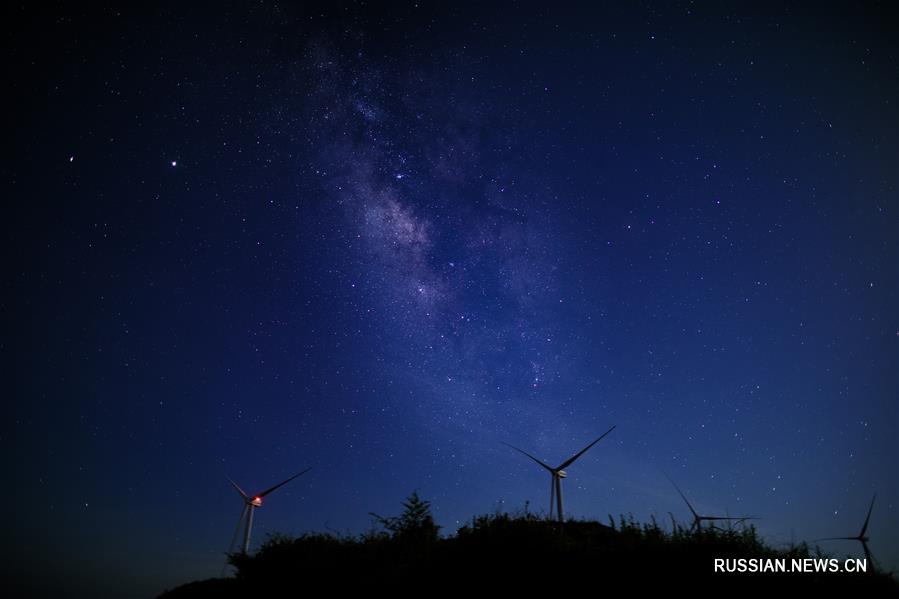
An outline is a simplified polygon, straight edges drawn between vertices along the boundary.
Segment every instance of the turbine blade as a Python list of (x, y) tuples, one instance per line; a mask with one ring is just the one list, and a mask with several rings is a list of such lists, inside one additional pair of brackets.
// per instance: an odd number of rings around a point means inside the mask
[(874, 570), (874, 561), (872, 555), (868, 546), (867, 542), (861, 539), (861, 544), (862, 544), (866, 559), (866, 565), (870, 566), (872, 573)]
[(544, 468), (550, 472), (554, 474), (555, 470), (537, 458), (521, 449), (504, 442), (503, 444), (519, 452), (528, 457)]
[(876, 492), (873, 497), (865, 520), (863, 526), (859, 535), (860, 538), (865, 536), (866, 533), (876, 497)]
[(261, 498), (272, 492), (277, 489), (312, 469), (308, 468), (300, 472), (281, 482), (274, 486), (258, 494), (257, 497)]
[(615, 429), (617, 425), (613, 426), (607, 431), (602, 435), (573, 456), (556, 468), (556, 470), (561, 470), (569, 466), (588, 450), (600, 441)]
[(232, 485), (237, 491), (244, 499), (248, 499), (248, 496), (230, 477), (226, 477)]
[(673, 480), (667, 474), (665, 475), (674, 487), (685, 502), (696, 520), (700, 519), (700, 517), (683, 493)]
[[(244, 503), (232, 537), (226, 555), (230, 555), (233, 551), (234, 546), (242, 523), (246, 514), (248, 508), (248, 504)], [(224, 577), (227, 571), (229, 563), (227, 557), (222, 569), (221, 577)]]
[(229, 555), (232, 551), (238, 534), (242, 523), (246, 515), (246, 512), (248, 508), (247, 504), (244, 504), (239, 518), (230, 542), (228, 551)]
[(833, 537), (829, 538), (823, 538), (815, 539), (811, 542), (827, 541), (834, 540), (860, 540), (856, 537)]

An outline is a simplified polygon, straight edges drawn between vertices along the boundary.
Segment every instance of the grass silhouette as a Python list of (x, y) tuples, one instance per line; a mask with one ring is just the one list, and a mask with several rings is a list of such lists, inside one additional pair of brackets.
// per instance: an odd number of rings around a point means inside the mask
[(233, 577), (193, 582), (162, 594), (165, 599), (188, 597), (234, 597), (275, 591), (280, 595), (307, 594), (310, 588), (370, 592), (433, 594), (441, 591), (468, 592), (488, 589), (531, 592), (537, 589), (573, 585), (598, 589), (615, 587), (635, 591), (691, 590), (700, 593), (724, 591), (845, 591), (895, 595), (899, 587), (891, 575), (870, 571), (866, 573), (714, 573), (714, 558), (828, 559), (826, 555), (804, 543), (777, 550), (763, 543), (753, 525), (693, 528), (673, 521), (669, 531), (654, 519), (644, 524), (627, 515), (604, 523), (588, 520), (568, 520), (563, 527), (529, 511), (478, 515), (451, 536), (440, 538), (427, 502), (412, 493), (399, 516), (386, 518), (372, 514), (381, 527), (357, 536), (312, 532), (298, 536), (270, 535), (255, 554), (229, 554), (229, 561), (236, 571)]

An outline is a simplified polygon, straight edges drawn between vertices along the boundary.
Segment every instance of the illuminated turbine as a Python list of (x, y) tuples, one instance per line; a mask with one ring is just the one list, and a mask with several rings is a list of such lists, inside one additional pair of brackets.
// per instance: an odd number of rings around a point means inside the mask
[(549, 518), (552, 518), (554, 501), (556, 505), (557, 516), (560, 523), (564, 522), (561, 486), (561, 479), (567, 477), (567, 473), (563, 470), (571, 465), (583, 454), (616, 428), (614, 425), (602, 435), (570, 458), (555, 468), (551, 467), (542, 461), (521, 449), (506, 443), (503, 444), (525, 455), (550, 472), (551, 476), (551, 488)]
[(253, 513), (256, 508), (261, 507), (264, 497), (284, 485), (305, 473), (312, 468), (308, 468), (264, 491), (253, 495), (246, 494), (232, 479), (228, 478), (233, 486), (241, 496), (244, 502), (240, 516), (229, 547), (229, 554), (232, 549), (241, 525), (245, 518), (244, 538), (242, 551), (245, 555), (248, 552), (253, 519)]

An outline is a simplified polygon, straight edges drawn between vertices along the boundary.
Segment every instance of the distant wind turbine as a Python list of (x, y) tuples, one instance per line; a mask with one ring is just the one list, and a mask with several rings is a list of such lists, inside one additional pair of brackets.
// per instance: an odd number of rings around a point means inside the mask
[(720, 521), (733, 521), (742, 522), (757, 518), (753, 516), (742, 516), (738, 517), (724, 516), (715, 516), (701, 515), (697, 512), (681, 490), (671, 478), (666, 476), (688, 507), (693, 517), (693, 522), (690, 530), (700, 530), (703, 521), (713, 522)]
[(277, 489), (312, 469), (308, 468), (259, 493), (252, 495), (246, 494), (232, 479), (228, 478), (232, 485), (242, 497), (244, 504), (229, 547), (229, 554), (232, 549), (237, 536), (240, 530), (241, 524), (245, 519), (244, 537), (242, 551), (245, 555), (248, 552), (252, 527), (253, 517), (254, 510), (262, 505), (263, 498)]
[(617, 425), (612, 427), (607, 431), (580, 451), (558, 466), (554, 468), (521, 449), (506, 443), (503, 444), (525, 455), (550, 472), (551, 476), (551, 488), (549, 518), (552, 518), (554, 501), (556, 505), (557, 516), (560, 523), (564, 522), (562, 497), (561, 490), (561, 479), (567, 477), (567, 473), (563, 470), (571, 465), (583, 454), (615, 429)]
[(864, 522), (859, 535), (852, 537), (841, 537), (817, 539), (816, 541), (843, 540), (852, 540), (859, 541), (861, 544), (867, 561), (871, 566), (873, 571), (874, 562), (868, 546), (869, 537), (867, 535), (867, 531), (874, 504), (876, 499), (876, 493), (872, 496), (872, 500)]

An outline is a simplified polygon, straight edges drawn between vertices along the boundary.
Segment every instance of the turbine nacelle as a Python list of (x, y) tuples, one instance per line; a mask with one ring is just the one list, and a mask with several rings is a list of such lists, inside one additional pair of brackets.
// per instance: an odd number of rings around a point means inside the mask
[(262, 504), (262, 498), (258, 496), (257, 496), (252, 498), (252, 499), (248, 501), (249, 504), (255, 507), (260, 507)]
[(556, 470), (556, 475), (560, 478), (565, 478), (567, 477), (567, 473), (563, 470), (558, 470), (557, 472)]

